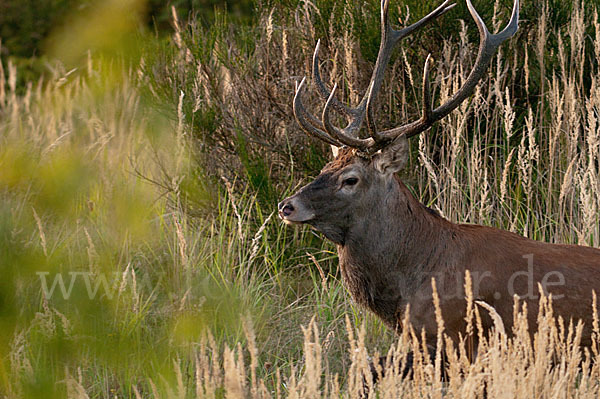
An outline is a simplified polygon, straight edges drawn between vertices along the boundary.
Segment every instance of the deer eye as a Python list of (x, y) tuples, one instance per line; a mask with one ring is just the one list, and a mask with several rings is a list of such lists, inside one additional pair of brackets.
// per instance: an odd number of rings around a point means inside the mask
[(348, 178), (343, 180), (342, 185), (345, 186), (352, 186), (358, 183), (358, 178), (354, 177), (350, 177)]

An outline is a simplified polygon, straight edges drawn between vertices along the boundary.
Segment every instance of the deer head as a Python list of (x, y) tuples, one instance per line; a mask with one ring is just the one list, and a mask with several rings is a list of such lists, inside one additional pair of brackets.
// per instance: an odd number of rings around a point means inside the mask
[[(430, 54), (425, 62), (422, 89), (422, 111), (419, 119), (404, 125), (385, 130), (378, 130), (373, 117), (374, 101), (381, 87), (385, 72), (392, 50), (401, 40), (426, 24), (449, 11), (455, 5), (446, 0), (439, 7), (419, 21), (400, 30), (393, 29), (388, 22), (388, 12), (389, 0), (381, 0), (381, 45), (369, 85), (360, 103), (353, 109), (335, 99), (336, 84), (330, 92), (321, 79), (319, 69), (319, 41), (315, 48), (312, 65), (313, 79), (318, 92), (326, 102), (320, 120), (305, 109), (301, 99), (306, 86), (306, 77), (301, 82), (294, 97), (294, 113), (297, 121), (306, 133), (340, 149), (339, 154), (333, 162), (329, 163), (315, 180), (279, 204), (279, 215), (286, 223), (309, 223), (337, 244), (344, 244), (347, 233), (353, 226), (367, 222), (375, 213), (388, 206), (392, 199), (410, 201), (402, 198), (407, 191), (393, 176), (408, 163), (408, 139), (430, 128), (432, 124), (448, 115), (472, 94), (499, 45), (516, 33), (518, 23), (519, 1), (515, 0), (510, 23), (499, 33), (492, 36), (470, 1), (466, 0), (468, 8), (479, 30), (480, 43), (476, 62), (464, 84), (446, 103), (434, 108), (429, 84)], [(346, 117), (349, 122), (344, 128), (334, 126), (330, 118), (332, 110)], [(366, 120), (367, 134), (360, 134)]]

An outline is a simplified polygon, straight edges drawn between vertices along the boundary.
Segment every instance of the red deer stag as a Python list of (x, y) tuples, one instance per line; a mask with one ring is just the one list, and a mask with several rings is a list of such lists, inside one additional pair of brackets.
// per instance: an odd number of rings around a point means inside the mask
[[(343, 281), (356, 302), (370, 309), (392, 329), (398, 331), (406, 308), (410, 305), (410, 322), (419, 331), (423, 328), (430, 343), (434, 343), (437, 330), (432, 299), (431, 278), (435, 277), (447, 334), (456, 340), (465, 329), (464, 275), (468, 269), (472, 277), (474, 298), (493, 306), (502, 318), (508, 331), (512, 326), (513, 295), (518, 294), (528, 305), (530, 326), (535, 327), (538, 305), (538, 283), (553, 296), (554, 312), (566, 319), (581, 319), (585, 322), (582, 345), (591, 345), (592, 291), (600, 289), (600, 250), (584, 246), (551, 244), (532, 240), (513, 233), (481, 225), (456, 224), (446, 220), (420, 203), (396, 175), (406, 164), (408, 157), (408, 139), (423, 132), (450, 113), (472, 94), (498, 47), (518, 30), (519, 1), (515, 0), (510, 22), (499, 34), (491, 34), (469, 0), (465, 1), (479, 31), (480, 43), (475, 64), (463, 86), (445, 103), (434, 109), (428, 81), (430, 58), (425, 62), (422, 93), (423, 100), (422, 115), (418, 120), (386, 130), (378, 130), (373, 117), (373, 104), (380, 88), (391, 52), (400, 40), (454, 7), (447, 0), (423, 19), (401, 30), (393, 30), (388, 21), (388, 0), (383, 0), (381, 6), (381, 45), (368, 89), (356, 108), (351, 108), (335, 99), (336, 85), (330, 92), (321, 79), (319, 71), (319, 43), (315, 49), (312, 68), (314, 83), (326, 103), (320, 120), (307, 112), (301, 99), (307, 83), (304, 78), (299, 85), (294, 100), (294, 114), (305, 132), (341, 149), (336, 159), (327, 165), (316, 179), (279, 204), (279, 215), (286, 223), (311, 225), (336, 244)], [(329, 119), (332, 109), (347, 117), (350, 123), (344, 128), (335, 127)], [(368, 136), (358, 134), (365, 120)], [(488, 318), (484, 327), (489, 328), (493, 322)]]

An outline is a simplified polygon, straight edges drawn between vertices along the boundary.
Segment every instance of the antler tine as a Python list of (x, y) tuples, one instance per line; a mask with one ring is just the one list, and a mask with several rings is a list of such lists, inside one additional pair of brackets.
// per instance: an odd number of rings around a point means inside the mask
[(296, 90), (293, 103), (293, 111), (296, 119), (306, 133), (319, 139), (329, 144), (340, 147), (341, 143), (330, 136), (317, 126), (322, 126), (318, 119), (308, 112), (306, 110), (302, 102), (301, 98), (306, 82), (305, 76)]
[(324, 126), (329, 135), (337, 139), (344, 144), (351, 147), (356, 148), (362, 151), (366, 151), (375, 144), (373, 138), (362, 139), (354, 136), (355, 134), (360, 128), (365, 113), (359, 115), (351, 121), (345, 128), (341, 130), (334, 126), (333, 125), (330, 120), (330, 111), (335, 99), (335, 93), (337, 89), (337, 82), (333, 88), (324, 108), (322, 118)]
[[(514, 0), (513, 10), (510, 21), (504, 29), (499, 33), (494, 35), (490, 34), (485, 24), (473, 6), (470, 0), (466, 0), (468, 8), (478, 28), (480, 36), (480, 44), (475, 64), (464, 84), (448, 101), (432, 111), (427, 115), (424, 114), (421, 119), (403, 126), (397, 127), (378, 134), (385, 140), (392, 140), (399, 136), (405, 134), (408, 138), (414, 136), (426, 130), (435, 122), (441, 119), (447, 115), (460, 105), (467, 97), (471, 95), (479, 81), (485, 73), (487, 67), (497, 48), (506, 40), (514, 35), (518, 28), (519, 6), (519, 0)], [(431, 101), (424, 98), (424, 104)], [(428, 75), (428, 68), (426, 64), (426, 71)]]
[[(356, 108), (351, 108), (337, 100), (334, 95), (335, 89), (330, 92), (322, 80), (320, 75), (319, 62), (320, 40), (318, 41), (313, 55), (312, 70), (314, 80), (320, 95), (327, 101), (322, 113), (323, 119), (322, 123), (304, 109), (300, 98), (303, 84), (299, 87), (294, 100), (294, 110), (297, 120), (308, 133), (333, 145), (332, 141), (339, 142), (366, 152), (374, 152), (382, 146), (381, 139), (377, 132), (373, 119), (372, 100), (380, 89), (385, 69), (387, 65), (393, 48), (399, 40), (407, 36), (428, 22), (440, 16), (452, 8), (454, 4), (447, 5), (451, 0), (445, 1), (431, 13), (419, 21), (401, 30), (394, 30), (390, 25), (388, 19), (388, 12), (389, 0), (382, 0), (381, 7), (382, 41), (375, 68), (373, 72), (369, 88)], [(330, 120), (330, 112), (332, 108), (344, 115), (349, 116), (351, 120), (345, 128), (341, 129), (334, 127)], [(371, 137), (364, 139), (359, 138), (357, 134), (361, 127), (366, 115)]]
[(380, 47), (375, 67), (371, 80), (371, 84), (367, 93), (366, 115), (368, 128), (370, 136), (377, 142), (381, 142), (387, 140), (377, 130), (373, 117), (373, 103), (381, 87), (383, 81), (385, 69), (388, 63), (393, 49), (399, 41), (409, 35), (429, 22), (446, 13), (456, 5), (455, 3), (449, 4), (450, 0), (445, 1), (432, 12), (417, 22), (400, 30), (393, 29), (389, 23), (388, 16), (389, 0), (382, 0), (381, 5), (381, 40)]
[[(407, 130), (416, 129), (423, 123), (430, 123), (433, 111), (433, 105), (430, 88), (429, 80), (431, 59), (432, 60), (431, 54), (428, 54), (424, 67), (423, 77), (422, 94), (423, 101), (422, 108), (422, 118), (401, 127)], [(371, 107), (367, 107), (367, 123), (370, 132), (376, 132), (376, 128), (373, 119)], [(372, 152), (376, 151), (385, 146), (385, 143), (391, 140), (385, 136), (386, 131), (382, 133), (377, 133), (381, 140), (376, 142), (379, 144), (370, 151)]]
[(432, 59), (431, 54), (428, 54), (424, 67), (422, 87), (423, 108), (422, 112), (422, 119), (427, 122), (431, 119), (432, 114), (433, 110), (433, 106), (430, 89), (430, 83), (429, 79), (430, 69), (430, 63)]
[[(390, 27), (389, 29), (393, 32), (396, 41), (402, 39), (432, 20), (444, 14), (456, 6), (456, 3), (448, 4), (451, 0), (446, 0), (432, 12), (417, 22), (407, 27), (400, 30), (395, 30)], [(385, 17), (387, 22), (387, 3), (386, 5), (385, 11), (386, 15)], [(382, 0), (382, 2), (389, 3), (389, 0)]]
[[(320, 38), (316, 44), (313, 56), (312, 67), (313, 78), (316, 84), (318, 91), (324, 100), (329, 100), (331, 93), (327, 88), (321, 78), (320, 73), (319, 64)], [(358, 107), (354, 108), (350, 108), (335, 98), (333, 98), (332, 103), (333, 108), (337, 111), (343, 114), (350, 116), (356, 116), (364, 106), (362, 100)]]
[[(374, 121), (373, 103), (382, 85), (384, 74), (393, 49), (399, 41), (431, 21), (447, 12), (456, 5), (446, 0), (432, 12), (414, 24), (399, 30), (393, 29), (388, 20), (389, 0), (381, 0), (381, 42), (376, 64), (371, 77), (369, 88), (356, 108), (351, 108), (335, 98), (337, 83), (330, 93), (320, 76), (319, 61), (320, 41), (318, 41), (313, 55), (312, 73), (319, 93), (326, 101), (322, 114), (322, 122), (305, 110), (301, 98), (305, 84), (304, 78), (297, 90), (294, 100), (294, 113), (298, 121), (307, 133), (333, 145), (339, 146), (343, 144), (371, 154), (382, 148), (400, 135), (411, 137), (426, 130), (434, 123), (447, 115), (472, 94), (477, 84), (484, 74), (489, 63), (499, 45), (514, 35), (518, 27), (519, 0), (514, 0), (513, 10), (509, 23), (499, 34), (491, 35), (470, 0), (466, 0), (468, 8), (478, 28), (480, 35), (480, 43), (476, 62), (464, 84), (447, 102), (434, 109), (429, 84), (429, 75), (431, 60), (430, 54), (425, 63), (422, 89), (423, 101), (422, 115), (420, 119), (402, 126), (379, 132)], [(330, 120), (331, 108), (350, 118), (348, 125), (342, 129), (334, 126)], [(358, 138), (358, 133), (366, 117), (370, 138)]]

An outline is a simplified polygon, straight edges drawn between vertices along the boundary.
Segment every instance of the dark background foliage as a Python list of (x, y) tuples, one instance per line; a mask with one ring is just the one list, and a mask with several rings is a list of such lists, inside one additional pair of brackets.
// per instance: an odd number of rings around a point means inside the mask
[[(379, 44), (379, 2), (375, 0), (271, 0), (238, 2), (113, 0), (0, 1), (0, 269), (4, 271), (0, 287), (0, 376), (10, 361), (9, 381), (0, 377), (0, 397), (11, 384), (24, 393), (13, 397), (63, 397), (74, 375), (91, 397), (137, 397), (149, 397), (153, 381), (176, 387), (180, 376), (193, 381), (197, 340), (206, 331), (212, 332), (217, 345), (246, 346), (239, 315), (251, 315), (259, 348), (259, 376), (266, 379), (268, 389), (281, 386), (276, 370), (303, 369), (301, 326), (318, 317), (328, 374), (344, 376), (350, 364), (345, 319), (348, 314), (354, 326), (366, 322), (368, 347), (386, 350), (395, 337), (366, 312), (353, 305), (343, 287), (333, 246), (309, 229), (293, 229), (277, 220), (276, 203), (314, 176), (330, 157), (328, 146), (304, 134), (293, 117), (292, 100), (297, 83), (310, 72), (310, 62), (316, 41), (320, 38), (322, 76), (328, 86), (339, 83), (339, 99), (354, 105), (366, 89)], [(518, 36), (503, 44), (475, 94), (457, 111), (412, 142), (410, 165), (402, 177), (418, 199), (453, 221), (495, 226), (546, 242), (598, 244), (599, 184), (597, 138), (600, 97), (597, 80), (600, 55), (600, 23), (594, 13), (598, 0), (580, 3), (563, 0), (523, 0)], [(391, 127), (419, 117), (421, 69), (428, 53), (433, 54), (432, 82), (435, 101), (462, 83), (473, 63), (478, 41), (477, 32), (463, 0), (457, 0), (456, 9), (403, 42), (392, 58), (375, 110), (378, 126)], [(413, 23), (442, 1), (391, 0), (393, 24)], [(47, 277), (78, 275), (72, 299), (57, 296), (46, 299), (38, 272)], [(82, 278), (116, 274), (120, 295), (93, 299)], [(475, 5), (493, 31), (495, 3), (498, 27), (507, 21), (512, 0), (476, 0)], [(308, 108), (318, 116), (324, 105), (311, 84), (305, 98)], [(113, 12), (129, 5), (132, 13)], [(503, 380), (485, 372), (488, 381)]]
[[(310, 51), (319, 37), (323, 43), (323, 57), (336, 56), (339, 64), (344, 62), (338, 53), (345, 34), (356, 47), (354, 63), (361, 76), (352, 76), (340, 65), (333, 78), (355, 86), (352, 93), (347, 88), (340, 94), (348, 100), (362, 92), (377, 54), (379, 43), (379, 2), (318, 0), (311, 2), (296, 0), (248, 0), (221, 2), (214, 0), (145, 1), (144, 23), (138, 28), (141, 34), (154, 36), (157, 40), (143, 42), (147, 84), (141, 90), (151, 88), (158, 104), (177, 106), (181, 92), (185, 93), (182, 106), (198, 156), (198, 174), (211, 176), (218, 182), (224, 174), (244, 185), (249, 184), (266, 203), (273, 204), (281, 191), (281, 176), (293, 173), (296, 178), (317, 173), (327, 159), (327, 147), (318, 142), (305, 138), (292, 118), (291, 100), (295, 85), (309, 70)], [(0, 0), (0, 37), (2, 41), (3, 64), (10, 58), (19, 67), (18, 86), (35, 79), (47, 71), (47, 41), (53, 31), (66, 25), (95, 4), (90, 0)], [(524, 1), (521, 7), (520, 30), (513, 42), (521, 44), (504, 47), (505, 56), (516, 60), (511, 82), (517, 121), (524, 121), (526, 108), (530, 106), (537, 112), (541, 83), (556, 69), (558, 45), (555, 35), (548, 34), (542, 65), (534, 55), (534, 44), (538, 23), (543, 11), (542, 2)], [(472, 58), (478, 38), (464, 1), (459, 1), (450, 16), (446, 16), (425, 28), (404, 45), (408, 62), (417, 75), (428, 52), (440, 58), (444, 40), (460, 41), (461, 20), (466, 20), (468, 37), (473, 46), (468, 56)], [(393, 125), (412, 117), (418, 112), (418, 89), (406, 92), (403, 107), (382, 103), (379, 117), (383, 123)], [(412, 22), (434, 9), (440, 2), (405, 0), (390, 7), (393, 21)], [(573, 6), (572, 1), (550, 0), (547, 4), (547, 31), (556, 33), (567, 26)], [(491, 27), (495, 1), (476, 1), (475, 6)], [(512, 0), (500, 0), (498, 13), (501, 21), (510, 14)], [(176, 10), (182, 27), (179, 33), (182, 43), (174, 43), (173, 6)], [(524, 53), (529, 46), (529, 91), (525, 94)], [(403, 83), (409, 78), (403, 64), (396, 56), (396, 70)], [(589, 16), (600, 0), (583, 2)], [(289, 55), (286, 66), (279, 63), (285, 46)], [(225, 74), (236, 95), (229, 95), (224, 84)], [(324, 73), (329, 73), (330, 63), (324, 63)], [(384, 90), (396, 90), (391, 82)], [(185, 187), (193, 187), (191, 180)]]
[[(3, 54), (9, 54), (13, 56), (25, 58), (39, 56), (44, 53), (44, 42), (55, 27), (68, 23), (69, 19), (76, 17), (94, 4), (94, 0), (0, 0), (0, 36), (3, 46)], [(146, 5), (146, 17), (147, 28), (154, 29), (160, 34), (170, 34), (171, 28), (171, 6), (175, 7), (181, 15), (193, 15), (208, 24), (214, 20), (215, 11), (221, 10), (226, 12), (233, 18), (247, 22), (251, 20), (255, 6), (251, 0), (224, 1), (210, 0), (149, 0)]]

